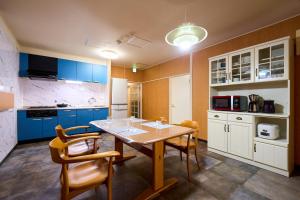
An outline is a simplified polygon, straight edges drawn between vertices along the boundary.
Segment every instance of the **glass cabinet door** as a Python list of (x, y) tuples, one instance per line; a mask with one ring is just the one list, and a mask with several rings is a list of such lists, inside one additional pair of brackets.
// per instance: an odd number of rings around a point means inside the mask
[(211, 61), (210, 60), (211, 70), (211, 85), (215, 85), (226, 84), (228, 82), (227, 79), (227, 61), (226, 57), (218, 59)]
[(244, 51), (240, 53), (236, 53), (229, 56), (230, 62), (229, 60), (230, 70), (230, 74), (229, 79), (230, 83), (249, 82), (253, 81), (253, 70), (252, 70), (254, 65), (253, 61), (253, 57), (254, 51), (252, 50), (248, 50), (250, 51)]
[(287, 67), (286, 60), (289, 59), (285, 56), (287, 48), (287, 47), (284, 41), (280, 43), (272, 44), (268, 46), (262, 47), (257, 49), (257, 57), (258, 63), (256, 63), (256, 78), (257, 80), (276, 79), (282, 79), (286, 78), (287, 74)]

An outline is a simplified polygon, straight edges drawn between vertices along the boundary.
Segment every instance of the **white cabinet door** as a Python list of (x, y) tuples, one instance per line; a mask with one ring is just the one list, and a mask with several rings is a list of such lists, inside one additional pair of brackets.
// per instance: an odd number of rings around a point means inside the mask
[(244, 83), (254, 82), (254, 49), (247, 49), (249, 50), (240, 51), (229, 55), (229, 84), (233, 84)]
[(222, 56), (222, 57), (211, 59), (209, 61), (209, 67), (210, 71), (209, 73), (210, 81), (210, 85), (212, 86), (227, 85), (228, 83), (228, 57), (226, 56)]
[(288, 149), (284, 147), (281, 147), (274, 145), (258, 142), (255, 143), (254, 152), (254, 161), (256, 161), (265, 164), (282, 169), (287, 170), (288, 170)]
[(253, 142), (253, 136), (252, 138), (253, 132), (253, 125), (251, 124), (243, 123), (239, 123), (229, 122), (228, 125), (228, 152), (235, 155), (245, 158), (250, 159), (252, 159), (253, 155), (252, 156)]
[(255, 49), (255, 81), (257, 82), (262, 81), (281, 80), (285, 80), (289, 78), (289, 55), (289, 49), (288, 44), (289, 46), (289, 41), (287, 40), (283, 40), (285, 41), (281, 41), (265, 45), (260, 46), (256, 48)]
[(222, 151), (227, 152), (227, 131), (226, 133), (227, 122), (225, 121), (208, 119), (208, 147), (216, 149)]

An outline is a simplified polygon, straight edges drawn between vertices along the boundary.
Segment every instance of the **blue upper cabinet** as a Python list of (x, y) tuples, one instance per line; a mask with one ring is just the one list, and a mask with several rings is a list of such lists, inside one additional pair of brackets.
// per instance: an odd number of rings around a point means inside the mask
[(20, 53), (19, 58), (19, 76), (22, 77), (27, 77), (28, 73), (28, 54), (24, 53)]
[(58, 79), (63, 80), (77, 80), (77, 62), (75, 61), (67, 60), (63, 59), (59, 59), (58, 62)]
[(97, 83), (106, 84), (107, 82), (107, 67), (103, 65), (93, 64), (93, 82)]
[(77, 62), (77, 79), (78, 81), (91, 82), (93, 81), (93, 64), (81, 62)]

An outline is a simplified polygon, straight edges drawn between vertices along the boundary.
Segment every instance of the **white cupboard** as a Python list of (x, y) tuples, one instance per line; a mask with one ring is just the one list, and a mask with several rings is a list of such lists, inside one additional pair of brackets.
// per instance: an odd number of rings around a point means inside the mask
[(227, 121), (217, 120), (209, 119), (208, 122), (208, 133), (209, 131), (208, 138), (208, 145), (209, 147), (217, 149), (224, 152), (227, 152), (227, 135), (226, 131)]
[(278, 168), (285, 170), (288, 170), (288, 149), (284, 147), (276, 146), (277, 145), (268, 144), (260, 142), (255, 142), (254, 151), (254, 161), (255, 161)]

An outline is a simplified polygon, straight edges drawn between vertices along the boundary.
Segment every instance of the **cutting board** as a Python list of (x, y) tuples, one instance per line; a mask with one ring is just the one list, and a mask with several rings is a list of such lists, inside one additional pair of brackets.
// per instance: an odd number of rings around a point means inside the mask
[(13, 93), (5, 92), (0, 91), (0, 111), (6, 110), (14, 108), (14, 95)]

